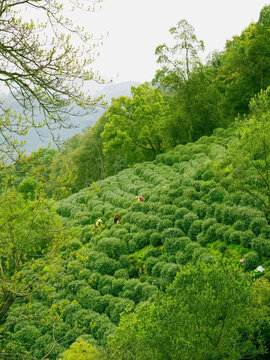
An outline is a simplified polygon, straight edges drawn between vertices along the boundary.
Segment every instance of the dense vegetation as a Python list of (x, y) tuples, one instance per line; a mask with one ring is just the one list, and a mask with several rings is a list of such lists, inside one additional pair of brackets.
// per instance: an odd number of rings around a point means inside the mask
[(76, 136), (62, 149), (63, 153), (56, 158), (52, 176), (55, 180), (60, 175), (67, 178), (66, 184), (72, 194), (94, 182), (117, 173), (121, 170), (142, 161), (154, 160), (157, 154), (167, 151), (178, 145), (194, 141), (205, 135), (209, 136), (215, 128), (225, 128), (240, 115), (248, 114), (249, 108), (249, 101), (262, 90), (266, 89), (270, 84), (269, 42), (270, 30), (270, 16), (269, 5), (261, 10), (259, 22), (250, 24), (239, 36), (235, 35), (232, 40), (227, 41), (224, 51), (216, 52), (208, 56), (207, 60), (204, 64), (200, 58), (203, 48), (203, 42), (198, 40), (191, 25), (183, 20), (170, 30), (173, 46), (162, 44), (156, 48), (157, 61), (160, 67), (151, 85), (147, 83), (132, 88), (132, 97), (122, 96), (114, 100), (105, 114), (97, 121), (96, 125), (81, 135)]
[[(95, 360), (99, 359), (148, 360), (207, 359), (215, 360), (268, 359), (270, 351), (270, 148), (270, 91), (268, 34), (270, 30), (270, 7), (265, 7), (257, 24), (252, 24), (239, 36), (228, 42), (223, 53), (213, 55), (206, 66), (201, 64), (198, 55), (204, 44), (197, 40), (190, 25), (183, 20), (170, 30), (176, 42), (175, 47), (159, 46), (156, 51), (161, 68), (153, 81), (155, 87), (147, 83), (132, 89), (133, 97), (118, 97), (94, 127), (72, 138), (60, 152), (44, 148), (28, 157), (21, 155), (16, 163), (1, 168), (0, 219), (0, 359)], [(120, 224), (114, 221), (114, 214), (120, 214)], [(97, 226), (97, 219), (103, 220), (101, 226)], [(137, 195), (143, 196), (144, 201), (138, 201)]]
[[(85, 189), (60, 202), (57, 213), (63, 217), (63, 226), (69, 227), (64, 232), (65, 240), (53, 256), (41, 257), (21, 269), (20, 277), (31, 284), (31, 296), (20, 297), (10, 308), (2, 325), (1, 348), (13, 358), (39, 359), (49, 353), (48, 358), (55, 359), (72, 344), (70, 351), (63, 355), (63, 359), (76, 358), (76, 341), (83, 344), (91, 354), (100, 351), (94, 347), (105, 347), (109, 337), (116, 329), (123, 311), (131, 312), (137, 308), (135, 314), (125, 317), (117, 335), (110, 342), (113, 353), (112, 358), (133, 359), (138, 349), (137, 358), (159, 358), (165, 354), (153, 355), (152, 351), (158, 351), (155, 342), (163, 344), (162, 334), (170, 338), (170, 331), (175, 332), (175, 327), (165, 333), (166, 323), (161, 311), (169, 312), (176, 300), (188, 319), (179, 318), (174, 325), (182, 328), (182, 321), (193, 321), (186, 309), (184, 303), (194, 297), (204, 307), (200, 310), (204, 315), (213, 305), (213, 323), (225, 338), (213, 358), (227, 355), (238, 360), (251, 351), (255, 357), (265, 352), (269, 337), (269, 293), (270, 243), (269, 238), (270, 226), (258, 201), (248, 193), (234, 192), (226, 176), (219, 182), (214, 172), (217, 163), (222, 163), (229, 153), (228, 148), (235, 140), (235, 128), (225, 130), (217, 129), (211, 137), (204, 137), (195, 143), (180, 145), (170, 152), (158, 155), (155, 161), (138, 164), (98, 183), (91, 189)], [(170, 356), (175, 360), (183, 347), (183, 359), (198, 349), (198, 341), (195, 328), (194, 342), (184, 348), (185, 336), (191, 336), (186, 327), (187, 333), (176, 339), (177, 344)], [(150, 328), (139, 326), (145, 313), (152, 314), (151, 305), (140, 305), (152, 299), (161, 307), (160, 319), (147, 316)], [(230, 306), (235, 312), (229, 312), (222, 333), (219, 327), (220, 298), (225, 309)], [(201, 318), (199, 330), (206, 334), (199, 349), (211, 352), (207, 337), (209, 324)], [(133, 334), (129, 316), (138, 316), (138, 336), (138, 345), (126, 335)], [(259, 264), (266, 269), (265, 280), (252, 281), (257, 275), (254, 271)], [(180, 270), (180, 275), (167, 296), (161, 294), (172, 281)], [(160, 332), (153, 339), (151, 327), (156, 328), (155, 321), (160, 321)], [(113, 215), (117, 211), (121, 216), (121, 224), (114, 224)], [(221, 284), (222, 292), (216, 289), (217, 295), (210, 290), (216, 283)], [(178, 282), (185, 273), (192, 278), (185, 283)], [(127, 358), (126, 349), (132, 342), (135, 348)], [(95, 228), (94, 223), (100, 217), (103, 221), (102, 228)], [(146, 202), (137, 202), (136, 194), (144, 196)], [(149, 351), (149, 355), (140, 355), (140, 349)], [(242, 269), (239, 264), (242, 257), (246, 259)], [(184, 296), (172, 297), (173, 290)], [(205, 293), (200, 288), (210, 287), (209, 292)], [(177, 290), (177, 286), (184, 286), (183, 290)], [(212, 337), (215, 345), (215, 331)], [(232, 268), (227, 268), (227, 261)], [(243, 337), (242, 332), (249, 335)], [(192, 288), (185, 288), (192, 284)]]

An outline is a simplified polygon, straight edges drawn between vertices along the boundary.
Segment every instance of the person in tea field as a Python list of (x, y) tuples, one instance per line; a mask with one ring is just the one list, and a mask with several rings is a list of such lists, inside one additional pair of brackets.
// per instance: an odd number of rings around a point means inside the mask
[(141, 196), (136, 196), (137, 201), (141, 202), (145, 201), (145, 198)]
[(114, 215), (114, 222), (115, 224), (119, 224), (121, 220), (120, 219), (120, 214), (116, 213)]
[(103, 220), (99, 219), (96, 221), (95, 228), (101, 228), (102, 226), (102, 221)]

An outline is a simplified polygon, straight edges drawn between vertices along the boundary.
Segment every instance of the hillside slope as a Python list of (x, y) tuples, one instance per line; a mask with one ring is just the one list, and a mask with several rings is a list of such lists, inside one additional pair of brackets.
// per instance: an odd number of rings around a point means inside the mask
[[(14, 305), (5, 323), (5, 337), (0, 338), (0, 345), (16, 359), (41, 359), (49, 352), (49, 359), (56, 359), (80, 336), (89, 342), (104, 346), (108, 337), (115, 329), (123, 311), (132, 311), (140, 302), (148, 301), (161, 289), (165, 289), (173, 280), (176, 274), (184, 264), (211, 263), (225, 256), (238, 265), (241, 258), (245, 256), (244, 270), (254, 270), (259, 264), (269, 271), (270, 242), (268, 238), (270, 227), (253, 198), (248, 195), (234, 192), (224, 183), (216, 183), (211, 165), (224, 157), (228, 143), (234, 139), (234, 130), (216, 129), (212, 137), (204, 137), (195, 143), (177, 146), (173, 151), (157, 156), (156, 161), (139, 164), (97, 183), (90, 189), (85, 189), (60, 202), (58, 212), (70, 228), (66, 232), (65, 241), (58, 254), (49, 265), (42, 258), (31, 265), (39, 272), (41, 286), (37, 286), (32, 300), (23, 299)], [(120, 213), (122, 223), (114, 224), (113, 213)], [(96, 229), (94, 225), (99, 217), (103, 222), (102, 227)], [(145, 196), (145, 202), (137, 202), (136, 195)]]

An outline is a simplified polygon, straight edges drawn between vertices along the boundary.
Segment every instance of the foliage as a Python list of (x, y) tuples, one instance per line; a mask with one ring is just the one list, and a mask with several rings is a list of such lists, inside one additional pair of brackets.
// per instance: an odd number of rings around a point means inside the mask
[[(28, 0), (21, 2), (15, 2), (11, 0), (2, 0), (0, 8), (0, 24), (3, 37), (0, 51), (1, 83), (5, 85), (22, 108), (21, 114), (12, 110), (5, 104), (1, 105), (0, 119), (2, 124), (0, 128), (1, 138), (1, 154), (5, 153), (10, 159), (18, 154), (17, 146), (20, 144), (15, 135), (25, 135), (30, 127), (38, 129), (45, 124), (51, 133), (53, 139), (57, 140), (52, 131), (57, 127), (70, 127), (69, 118), (93, 106), (95, 102), (91, 97), (82, 93), (82, 84), (88, 80), (102, 81), (94, 72), (91, 67), (94, 55), (94, 44), (90, 35), (86, 33), (84, 29), (69, 18), (65, 14), (75, 8), (94, 11), (96, 1), (88, 1), (66, 2), (65, 6), (54, 0), (49, 2), (41, 0), (36, 1)], [(27, 20), (26, 15), (31, 9), (31, 18)], [(36, 120), (37, 115), (43, 116), (41, 121)], [(53, 36), (47, 37), (48, 32)]]
[(78, 340), (71, 345), (69, 349), (65, 351), (61, 360), (95, 360), (102, 359), (102, 355), (100, 351), (94, 346), (85, 341), (81, 338), (78, 339)]
[[(257, 302), (257, 295), (253, 290), (250, 283), (244, 278), (240, 272), (227, 266), (221, 267), (216, 265), (208, 266), (202, 265), (198, 267), (188, 267), (177, 276), (172, 286), (168, 289), (166, 294), (159, 294), (153, 304), (149, 303), (143, 305), (136, 310), (134, 314), (127, 315), (122, 318), (119, 327), (109, 343), (110, 359), (162, 359), (170, 357), (170, 359), (179, 359), (179, 353), (181, 359), (222, 358), (241, 359), (245, 354), (256, 357), (265, 352), (263, 344), (257, 346), (256, 342), (262, 340), (261, 336), (257, 334), (257, 325), (263, 323), (267, 310), (262, 303)], [(269, 286), (267, 282), (259, 291), (264, 300), (269, 292)], [(255, 309), (260, 310), (260, 315), (257, 319)]]

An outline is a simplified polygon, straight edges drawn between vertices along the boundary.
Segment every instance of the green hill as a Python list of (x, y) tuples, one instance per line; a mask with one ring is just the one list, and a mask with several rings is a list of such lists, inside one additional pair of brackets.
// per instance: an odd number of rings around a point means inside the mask
[[(255, 200), (248, 194), (236, 192), (224, 181), (218, 181), (213, 172), (213, 165), (226, 155), (228, 144), (235, 139), (234, 130), (216, 129), (211, 137), (203, 137), (195, 143), (177, 146), (174, 150), (157, 156), (156, 160), (139, 164), (93, 185), (91, 189), (85, 189), (60, 202), (57, 210), (67, 227), (64, 244), (49, 264), (42, 258), (34, 262), (25, 270), (31, 278), (33, 268), (39, 279), (31, 299), (23, 298), (14, 304), (9, 312), (0, 337), (0, 345), (14, 359), (41, 359), (48, 353), (47, 359), (58, 359), (65, 350), (80, 337), (91, 344), (105, 346), (109, 335), (116, 329), (122, 312), (131, 311), (143, 302), (150, 301), (160, 289), (164, 290), (173, 280), (184, 264), (211, 264), (225, 258), (239, 267), (241, 257), (247, 259), (243, 265), (246, 271), (254, 270), (259, 264), (264, 267), (268, 277), (270, 266), (270, 243), (269, 238), (270, 226)], [(114, 224), (113, 213), (120, 213), (121, 224)], [(102, 228), (95, 228), (94, 223), (100, 218), (103, 222)], [(145, 197), (144, 203), (136, 200), (137, 194)]]

